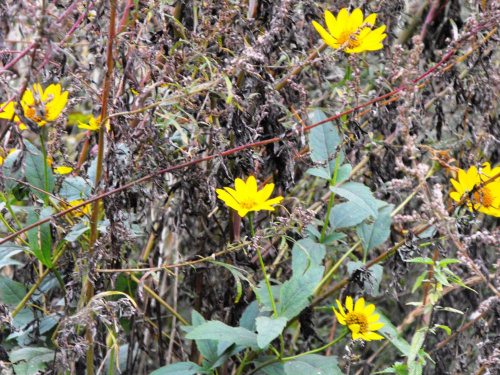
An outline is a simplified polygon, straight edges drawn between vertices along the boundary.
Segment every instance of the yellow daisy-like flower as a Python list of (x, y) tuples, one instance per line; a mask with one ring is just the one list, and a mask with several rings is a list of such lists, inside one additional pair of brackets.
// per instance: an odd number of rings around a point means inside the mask
[(377, 322), (380, 317), (380, 314), (373, 314), (375, 310), (375, 306), (372, 304), (365, 306), (365, 301), (363, 297), (357, 300), (355, 305), (353, 307), (353, 299), (349, 295), (346, 299), (346, 304), (347, 314), (344, 310), (339, 300), (336, 301), (340, 312), (339, 312), (333, 307), (332, 307), (336, 315), (338, 322), (343, 325), (347, 325), (352, 334), (352, 340), (361, 339), (367, 341), (384, 339), (384, 337), (374, 332), (382, 327), (386, 324)]
[[(25, 91), (21, 100), (21, 105), (24, 112), (24, 116), (35, 122), (40, 126), (44, 125), (48, 122), (56, 120), (66, 105), (68, 100), (68, 91), (62, 92), (60, 84), (51, 84), (44, 91), (39, 83), (33, 85), (33, 90), (28, 89)], [(17, 122), (21, 121), (19, 117), (15, 115), (15, 103), (10, 101), (0, 114), (0, 118), (8, 119)], [(28, 128), (21, 122), (20, 129), (24, 130)], [(0, 104), (0, 109), (6, 103)]]
[(71, 173), (73, 171), (73, 167), (61, 166), (59, 167), (54, 169), (55, 173), (63, 175)]
[[(458, 181), (450, 179), (456, 191), (450, 193), (450, 197), (457, 202), (461, 200), (464, 195), (469, 195), (467, 202), (469, 209), (481, 212), (493, 216), (500, 217), (500, 177), (482, 187), (479, 187), (482, 183), (500, 173), (500, 167), (493, 168), (492, 170), (489, 163), (484, 163), (480, 171), (474, 165), (466, 171), (459, 169), (458, 173)], [(475, 190), (472, 195), (468, 194)]]
[(274, 185), (273, 183), (265, 185), (259, 192), (256, 180), (254, 176), (250, 176), (245, 183), (242, 179), (237, 178), (235, 181), (235, 189), (228, 187), (224, 187), (225, 190), (221, 189), (217, 189), (218, 198), (224, 201), (227, 206), (236, 210), (241, 217), (244, 217), (248, 212), (265, 210), (274, 211), (272, 205), (280, 203), (283, 198), (282, 196), (271, 199), (269, 199), (274, 189)]
[(312, 23), (327, 45), (335, 49), (341, 49), (347, 53), (361, 53), (365, 51), (375, 51), (383, 48), (382, 40), (386, 38), (385, 30), (386, 26), (384, 25), (374, 30), (371, 29), (375, 24), (376, 18), (376, 14), (371, 14), (363, 20), (363, 12), (359, 9), (355, 9), (350, 16), (347, 9), (343, 8), (336, 17), (329, 11), (325, 11), (325, 20), (329, 33), (318, 23), (314, 21)]

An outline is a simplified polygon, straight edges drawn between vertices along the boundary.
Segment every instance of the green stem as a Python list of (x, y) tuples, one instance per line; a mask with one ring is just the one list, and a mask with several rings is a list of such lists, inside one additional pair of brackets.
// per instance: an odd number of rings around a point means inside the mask
[[(259, 248), (260, 247), (256, 246), (258, 256), (265, 281), (268, 291), (269, 295), (272, 305), (275, 317), (278, 318), (278, 315), (274, 300), (271, 289), (270, 283), (265, 269), (265, 265)], [(253, 237), (255, 237), (255, 233), (253, 223), (253, 218), (251, 212), (248, 217), (249, 218), (250, 228)]]
[(6, 205), (6, 207), (10, 213), (12, 217), (15, 221), (20, 229), (22, 229), (23, 228), (20, 222), (14, 212), (10, 204), (7, 200), (3, 193), (4, 192), (0, 192), (0, 197), (1, 195), (2, 200)]
[(318, 284), (313, 293), (313, 295), (317, 293), (321, 289), (324, 284), (326, 284), (340, 266), (345, 259), (361, 244), (361, 241), (358, 241), (348, 250), (330, 270), (327, 274), (328, 275), (324, 276), (320, 283)]
[(238, 370), (237, 375), (241, 375), (241, 374), (247, 363), (246, 360), (249, 352), (249, 348), (247, 348), (245, 352), (244, 358), (242, 360), (240, 366)]
[[(322, 230), (320, 242), (324, 242), (323, 241), (325, 237), (328, 226), (331, 210), (333, 206), (335, 195), (335, 193), (331, 192), (330, 199), (328, 207), (324, 225)], [(336, 163), (334, 173), (334, 175), (330, 183), (331, 186), (335, 186), (337, 178), (338, 169), (339, 165), (340, 155), (336, 157)]]
[(338, 342), (342, 339), (348, 334), (349, 330), (347, 328), (339, 337), (330, 343), (325, 345), (325, 346), (306, 352), (294, 356), (282, 358), (283, 363), (284, 362), (292, 360), (306, 355), (313, 354), (320, 352), (328, 348)]

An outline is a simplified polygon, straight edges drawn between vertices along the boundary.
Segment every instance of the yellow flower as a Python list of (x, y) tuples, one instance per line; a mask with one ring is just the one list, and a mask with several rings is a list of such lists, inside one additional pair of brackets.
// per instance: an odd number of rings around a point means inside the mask
[(71, 173), (73, 171), (73, 167), (61, 166), (55, 169), (54, 168), (55, 173), (60, 174), (62, 175)]
[(365, 302), (364, 298), (359, 298), (353, 308), (353, 299), (349, 295), (346, 299), (346, 304), (347, 314), (344, 310), (339, 300), (337, 300), (337, 303), (340, 313), (333, 307), (332, 307), (336, 315), (338, 322), (343, 325), (347, 325), (352, 334), (352, 340), (361, 339), (367, 341), (384, 339), (384, 337), (372, 331), (376, 331), (383, 327), (386, 323), (376, 323), (380, 317), (379, 314), (373, 314), (375, 310), (375, 306), (372, 304), (365, 306)]
[(101, 116), (99, 116), (96, 118), (94, 118), (93, 115), (89, 121), (89, 124), (85, 124), (79, 121), (78, 120), (79, 123), (78, 128), (86, 129), (94, 131), (99, 130), (99, 125), (101, 120)]
[(327, 45), (335, 49), (341, 49), (347, 53), (360, 53), (366, 51), (374, 51), (383, 48), (382, 40), (387, 36), (384, 33), (386, 26), (384, 25), (374, 30), (371, 29), (375, 24), (376, 14), (371, 14), (363, 21), (363, 12), (359, 9), (355, 9), (350, 16), (348, 10), (344, 8), (338, 13), (337, 20), (328, 9), (325, 13), (325, 19), (329, 32), (328, 32), (318, 23), (314, 21), (312, 23)]
[(250, 176), (245, 183), (242, 179), (237, 178), (235, 181), (235, 189), (228, 187), (224, 187), (225, 190), (221, 189), (217, 189), (218, 198), (224, 201), (227, 206), (236, 210), (241, 217), (244, 217), (248, 212), (265, 210), (274, 211), (272, 205), (280, 203), (283, 197), (278, 197), (268, 200), (274, 189), (274, 185), (273, 183), (265, 185), (262, 190), (258, 191), (257, 183), (254, 176)]
[[(86, 129), (94, 131), (98, 131), (101, 121), (101, 117), (100, 115), (96, 118), (93, 117), (93, 115), (89, 121), (89, 124), (85, 124), (79, 121), (78, 120), (79, 123), (78, 128)], [(105, 124), (105, 128), (109, 133), (110, 127), (110, 119), (108, 119)]]
[[(33, 85), (33, 90), (28, 89), (25, 91), (21, 100), (21, 105), (23, 108), (24, 116), (28, 118), (42, 126), (48, 122), (56, 120), (66, 105), (68, 100), (68, 92), (66, 91), (62, 93), (60, 84), (50, 84), (44, 91), (39, 83)], [(0, 118), (8, 119), (17, 122), (21, 121), (19, 117), (15, 115), (15, 103), (11, 101), (0, 114)], [(28, 128), (22, 122), (20, 125), (20, 129), (24, 130)], [(0, 109), (5, 103), (0, 104)]]
[[(467, 201), (468, 208), (493, 216), (500, 217), (500, 177), (480, 188), (479, 185), (490, 178), (500, 173), (500, 166), (491, 170), (490, 163), (484, 163), (482, 168), (479, 171), (474, 165), (466, 172), (460, 168), (458, 172), (458, 181), (452, 179), (450, 180), (456, 191), (450, 193), (450, 197), (456, 201), (460, 201), (464, 195), (469, 195)], [(468, 194), (473, 191), (473, 195)]]
[[(82, 216), (83, 214), (88, 215), (89, 215), (91, 209), (91, 205), (89, 204), (86, 205), (81, 207), (80, 208), (73, 211), (72, 212), (74, 216)], [(68, 202), (69, 206), (73, 207), (78, 205), (84, 202), (84, 200), (76, 200)]]

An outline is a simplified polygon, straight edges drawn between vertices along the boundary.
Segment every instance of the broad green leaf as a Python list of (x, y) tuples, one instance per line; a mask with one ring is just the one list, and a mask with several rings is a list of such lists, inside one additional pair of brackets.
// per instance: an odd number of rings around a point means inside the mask
[(343, 228), (350, 227), (356, 225), (360, 223), (365, 219), (370, 216), (370, 211), (363, 208), (353, 202), (346, 202), (333, 206), (331, 211), (329, 223), (331, 230), (337, 230)]
[(277, 318), (265, 317), (258, 317), (256, 320), (256, 326), (258, 334), (257, 337), (257, 341), (260, 348), (263, 349), (267, 347), (270, 343), (282, 333), (287, 323), (287, 319), (282, 317)]
[(10, 362), (15, 363), (13, 366), (17, 375), (31, 375), (39, 373), (46, 369), (46, 363), (54, 360), (54, 351), (43, 347), (36, 348), (30, 347), (24, 347), (26, 348), (17, 349), (12, 351), (9, 356)]
[(24, 264), (20, 262), (10, 258), (15, 255), (16, 255), (25, 251), (30, 251), (28, 247), (18, 245), (11, 242), (6, 242), (0, 246), (0, 268), (10, 265), (20, 265)]
[[(261, 280), (258, 285), (255, 291), (257, 297), (260, 301), (260, 312), (272, 312), (273, 308), (267, 287), (264, 280)], [(280, 302), (279, 297), (281, 292), (282, 284), (276, 281), (279, 285), (271, 285), (271, 292), (273, 296), (276, 308), (279, 312), (280, 309)]]
[[(19, 158), (22, 151), (20, 150), (16, 150), (7, 156), (4, 162), (1, 166), (1, 170), (6, 177), (14, 178), (18, 180), (22, 180), (22, 167), (21, 169), (22, 160), (23, 159)], [(6, 179), (5, 181), (6, 187), (8, 192), (12, 192), (18, 184), (17, 182), (12, 180)]]
[(352, 166), (349, 164), (345, 164), (341, 166), (340, 166), (337, 171), (337, 177), (335, 183), (338, 184), (346, 180), (349, 176), (352, 171)]
[[(216, 361), (219, 356), (217, 352), (218, 341), (214, 340), (196, 340), (196, 344), (201, 354), (206, 360), (212, 364), (216, 362)], [(196, 310), (192, 310), (192, 323), (193, 329), (206, 323), (206, 321), (201, 314), (199, 314)]]
[(338, 365), (337, 357), (333, 356), (327, 357), (313, 354), (309, 354), (286, 362), (284, 367), (286, 375), (341, 375), (343, 374)]
[(26, 296), (26, 290), (23, 284), (12, 280), (0, 274), (0, 302), (9, 305), (18, 305), (21, 300)]
[(309, 268), (314, 268), (320, 266), (326, 254), (326, 250), (324, 245), (317, 243), (310, 238), (298, 240), (293, 246), (292, 253), (292, 268), (294, 276), (299, 276), (303, 274)]
[(297, 315), (309, 305), (309, 298), (312, 294), (315, 288), (321, 280), (324, 272), (324, 267), (320, 267), (310, 268), (304, 275), (298, 276), (294, 276), (283, 284), (280, 293), (280, 297), (281, 307), (279, 316), (291, 319)]
[[(52, 193), (54, 186), (54, 177), (51, 168), (43, 157), (42, 151), (39, 150), (27, 140), (24, 141), (26, 148), (26, 154), (25, 158), (26, 162), (25, 171), (25, 177), (30, 184), (49, 193)], [(48, 195), (32, 188), (32, 192), (41, 199), (45, 199)]]
[[(51, 243), (50, 222), (48, 222), (29, 230), (27, 233), (29, 244), (33, 253), (39, 261), (41, 261), (46, 267), (52, 268), (53, 266), (51, 258), (52, 247)], [(34, 211), (36, 210), (31, 210), (28, 215), (28, 224), (30, 225), (40, 220), (51, 216), (52, 212), (52, 207), (46, 207), (39, 214)]]
[[(284, 363), (280, 362), (275, 362), (264, 367), (257, 372), (256, 375), (285, 375), (284, 367)], [(261, 365), (266, 362), (270, 361), (276, 358), (277, 357), (271, 356), (263, 356), (258, 358), (253, 362), (257, 366)]]
[(412, 289), (412, 293), (414, 293), (426, 278), (428, 271), (424, 271), (417, 279)]
[(330, 190), (335, 193), (347, 199), (355, 204), (375, 218), (377, 218), (378, 214), (378, 204), (371, 191), (369, 188), (362, 184), (354, 182), (348, 182), (340, 187), (330, 186)]
[(399, 375), (408, 375), (408, 366), (403, 364), (400, 362), (396, 362), (392, 367), (379, 372), (374, 373), (377, 374), (384, 374), (389, 373)]
[(76, 200), (86, 199), (90, 196), (91, 192), (91, 188), (87, 181), (78, 175), (77, 177), (69, 177), (64, 180), (61, 188), (59, 192), (59, 196), (65, 199), (69, 202)]
[(241, 327), (231, 327), (219, 321), (209, 321), (200, 325), (187, 334), (185, 338), (192, 340), (206, 339), (229, 342), (249, 347), (255, 350), (259, 349), (257, 342), (257, 335), (253, 332)]
[(203, 368), (192, 362), (182, 362), (180, 363), (173, 364), (166, 366), (162, 367), (152, 372), (150, 375), (194, 375), (198, 373), (207, 374), (211, 373), (211, 372)]
[(329, 175), (329, 171), (327, 169), (319, 168), (311, 168), (307, 170), (306, 173), (313, 176), (322, 178), (326, 180), (330, 180), (332, 176)]
[(338, 241), (346, 237), (346, 234), (342, 233), (332, 233), (326, 236), (325, 237), (322, 243), (325, 244), (330, 244), (336, 241)]
[[(311, 129), (309, 137), (309, 144), (311, 151), (311, 158), (314, 162), (325, 163), (320, 167), (308, 170), (308, 173), (328, 180), (332, 179), (334, 173), (336, 162), (336, 158), (333, 158), (341, 141), (337, 130), (331, 121), (315, 127)], [(320, 110), (315, 108), (313, 120), (316, 123), (324, 120), (328, 117)], [(344, 158), (343, 152), (340, 152), (339, 157), (339, 166), (341, 165)], [(322, 170), (325, 172), (313, 172), (313, 170)]]
[(393, 209), (394, 205), (389, 205), (379, 209), (377, 217), (372, 224), (367, 224), (363, 222), (357, 226), (357, 234), (361, 240), (364, 251), (366, 252), (384, 243), (388, 238), (390, 234), (391, 218), (391, 213)]
[(378, 322), (385, 323), (385, 325), (380, 329), (376, 332), (387, 338), (391, 343), (395, 347), (405, 356), (408, 356), (410, 352), (410, 345), (405, 339), (401, 338), (396, 328), (389, 319), (382, 314), (378, 308), (375, 311), (375, 313), (380, 315)]

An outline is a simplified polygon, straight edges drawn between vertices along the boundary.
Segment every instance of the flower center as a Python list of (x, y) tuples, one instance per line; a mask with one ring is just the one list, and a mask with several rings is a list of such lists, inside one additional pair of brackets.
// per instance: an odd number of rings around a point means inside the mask
[[(43, 120), (44, 119), (37, 115), (37, 112), (35, 108), (31, 106), (27, 106), (27, 107), (24, 112), (25, 116), (35, 122), (39, 122)], [(39, 103), (38, 103), (34, 105), (39, 105)], [(46, 112), (44, 109), (44, 113)]]
[(478, 190), (478, 191), (473, 194), (474, 198), (474, 202), (475, 204), (479, 204), (485, 207), (489, 207), (493, 205), (494, 199), (494, 195), (487, 185), (483, 188)]
[(354, 30), (344, 30), (339, 37), (338, 36), (337, 42), (346, 49), (353, 49), (359, 46), (362, 43), (357, 39), (358, 37), (359, 36), (354, 34)]
[(354, 324), (358, 324), (360, 327), (360, 333), (366, 333), (368, 330), (368, 322), (367, 317), (364, 313), (353, 311), (346, 314), (346, 322), (348, 326)]
[(247, 200), (240, 203), (240, 204), (243, 208), (248, 209), (252, 209), (255, 205), (255, 203), (253, 199), (249, 199)]

